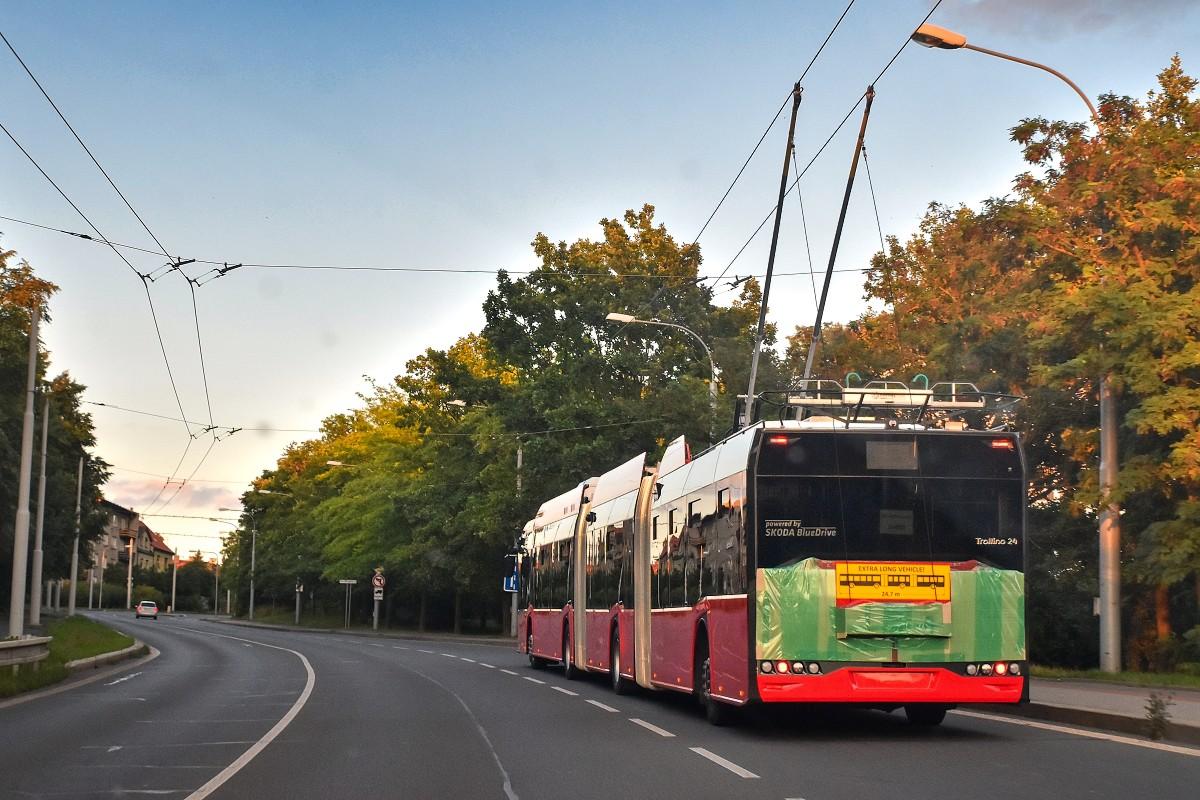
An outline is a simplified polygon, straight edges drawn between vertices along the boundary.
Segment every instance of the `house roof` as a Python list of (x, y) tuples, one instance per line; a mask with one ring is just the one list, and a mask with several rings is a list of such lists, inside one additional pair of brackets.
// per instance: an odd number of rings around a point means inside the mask
[(165, 553), (173, 556), (174, 552), (165, 542), (159, 534), (143, 524), (151, 543), (152, 549), (156, 551)]

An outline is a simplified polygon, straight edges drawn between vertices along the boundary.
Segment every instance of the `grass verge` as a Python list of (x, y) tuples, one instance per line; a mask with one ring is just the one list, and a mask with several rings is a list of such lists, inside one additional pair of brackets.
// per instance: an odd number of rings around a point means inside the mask
[(62, 680), (68, 675), (66, 662), (123, 649), (135, 644), (132, 638), (87, 618), (77, 616), (54, 621), (47, 626), (47, 634), (53, 637), (50, 647), (50, 655), (38, 664), (36, 670), (30, 665), (22, 665), (14, 676), (11, 668), (0, 669), (0, 699), (47, 686)]
[(1161, 673), (1127, 672), (1108, 673), (1097, 670), (1073, 670), (1050, 667), (1041, 667), (1034, 665), (1031, 674), (1036, 678), (1091, 681), (1154, 688), (1177, 688), (1200, 689), (1200, 676), (1181, 673)]

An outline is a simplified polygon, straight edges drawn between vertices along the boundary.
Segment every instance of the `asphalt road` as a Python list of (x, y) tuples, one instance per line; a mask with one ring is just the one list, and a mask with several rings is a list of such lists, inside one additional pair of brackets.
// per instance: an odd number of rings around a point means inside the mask
[(567, 681), (554, 669), (534, 671), (514, 651), (493, 645), (286, 632), (221, 625), (190, 617), (140, 621), (107, 613), (101, 617), (161, 650), (160, 658), (84, 686), (0, 710), (0, 797), (431, 798), (756, 798), (820, 800), (922, 798), (1195, 798), (1200, 780), (1200, 750), (1017, 720), (953, 712), (939, 729), (910, 728), (899, 712), (755, 713), (733, 728), (712, 728), (684, 696), (615, 696), (601, 678)]

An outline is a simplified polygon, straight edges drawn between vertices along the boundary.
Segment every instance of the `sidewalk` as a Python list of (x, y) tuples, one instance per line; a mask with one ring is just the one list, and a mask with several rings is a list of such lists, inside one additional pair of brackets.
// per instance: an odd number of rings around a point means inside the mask
[(1144, 737), (1148, 728), (1146, 707), (1151, 691), (1170, 698), (1171, 704), (1167, 710), (1170, 719), (1165, 738), (1180, 743), (1200, 745), (1200, 690), (1181, 688), (1158, 689), (1120, 684), (1108, 684), (1096, 681), (1078, 681), (1035, 678), (1031, 682), (1030, 704), (1014, 707), (986, 706), (986, 710), (1045, 720), (1099, 728)]

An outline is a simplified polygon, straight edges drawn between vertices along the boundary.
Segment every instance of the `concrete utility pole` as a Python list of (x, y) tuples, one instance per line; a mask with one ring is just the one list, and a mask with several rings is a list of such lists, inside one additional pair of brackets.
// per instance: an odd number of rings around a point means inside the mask
[(132, 608), (133, 567), (136, 549), (137, 527), (133, 529), (133, 536), (129, 538), (128, 553), (127, 586), (126, 609)]
[(170, 607), (168, 610), (169, 613), (175, 613), (176, 609), (176, 585), (178, 561), (178, 555), (174, 553), (172, 560), (173, 569), (172, 572), (171, 595), (171, 602)]
[[(1101, 498), (1104, 508), (1099, 517), (1100, 651), (1100, 670), (1117, 673), (1121, 668), (1120, 569), (1120, 506), (1111, 500), (1118, 478), (1117, 429), (1119, 425), (1115, 397), (1110, 374), (1100, 376), (1099, 394), (1100, 416), (1100, 460), (1099, 471)], [(1093, 103), (1077, 84), (1061, 72), (1044, 64), (968, 43), (965, 35), (926, 23), (911, 35), (912, 40), (926, 47), (942, 49), (966, 49), (1045, 71), (1066, 83), (1085, 104), (1099, 133), (1104, 134), (1102, 122)]]
[(42, 420), (40, 464), (38, 490), (38, 501), (31, 571), (31, 590), (29, 619), (31, 627), (40, 625), (40, 618), (43, 601), (49, 609), (50, 594), (43, 598), (42, 593), (43, 555), (43, 531), (45, 511), (46, 467), (48, 440), (50, 397), (48, 392), (43, 392), (44, 398)]
[(18, 494), (15, 524), (8, 632), (10, 637), (20, 637), (24, 635), (24, 609), (28, 555), (30, 472), (32, 464), (35, 386), (38, 354), (38, 325), (41, 312), (40, 307), (35, 305), (31, 311), (26, 398), (23, 423), (18, 479)]
[[(74, 616), (76, 609), (76, 597), (77, 591), (76, 586), (78, 574), (78, 564), (81, 512), (82, 483), (84, 464), (86, 456), (81, 456), (78, 464), (77, 481), (77, 494), (75, 512), (75, 526), (70, 569), (70, 593), (68, 603), (68, 615)], [(90, 591), (89, 593), (89, 608), (90, 606)]]

